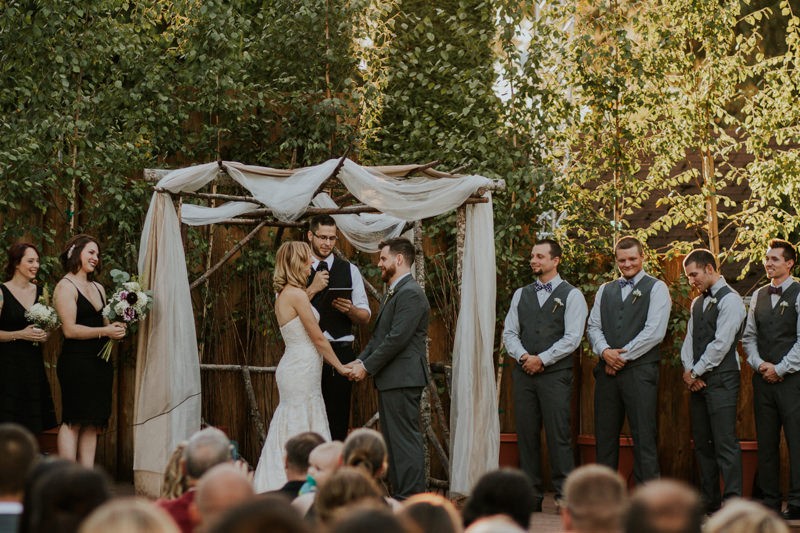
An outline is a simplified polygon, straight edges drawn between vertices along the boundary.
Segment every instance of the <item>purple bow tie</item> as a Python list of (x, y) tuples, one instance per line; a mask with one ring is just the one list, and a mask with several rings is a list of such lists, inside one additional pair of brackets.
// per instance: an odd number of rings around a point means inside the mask
[(771, 285), (768, 288), (768, 294), (781, 296), (782, 294), (782, 287), (775, 287)]
[(632, 288), (634, 287), (635, 283), (633, 279), (618, 278), (618, 282), (621, 288), (626, 288), (624, 287), (629, 286)]
[(551, 282), (546, 282), (548, 283), (543, 284), (538, 281), (536, 281), (534, 285), (536, 292), (538, 292), (542, 290), (544, 290), (549, 293), (553, 290)]

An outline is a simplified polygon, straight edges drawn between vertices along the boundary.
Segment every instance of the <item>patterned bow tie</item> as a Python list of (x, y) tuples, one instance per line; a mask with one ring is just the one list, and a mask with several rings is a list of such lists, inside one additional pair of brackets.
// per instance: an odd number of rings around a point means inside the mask
[(542, 290), (544, 290), (549, 293), (551, 293), (553, 289), (552, 287), (552, 283), (548, 282), (544, 284), (539, 282), (540, 281), (536, 281), (534, 285), (536, 292), (538, 292)]
[(632, 288), (634, 287), (635, 283), (633, 279), (618, 278), (618, 282), (621, 288), (626, 288), (624, 287), (629, 286)]
[(781, 296), (782, 294), (782, 287), (773, 287), (771, 284), (768, 288), (768, 294)]

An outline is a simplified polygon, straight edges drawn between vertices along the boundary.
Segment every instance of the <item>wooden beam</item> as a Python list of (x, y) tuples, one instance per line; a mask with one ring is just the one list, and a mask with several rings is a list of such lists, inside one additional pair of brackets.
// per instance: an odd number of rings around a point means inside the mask
[(245, 370), (249, 372), (260, 373), (275, 373), (277, 366), (264, 367), (244, 365), (226, 364), (206, 364), (204, 363), (200, 365), (201, 370), (210, 371), (219, 371), (228, 372), (232, 371), (237, 372), (241, 372)]

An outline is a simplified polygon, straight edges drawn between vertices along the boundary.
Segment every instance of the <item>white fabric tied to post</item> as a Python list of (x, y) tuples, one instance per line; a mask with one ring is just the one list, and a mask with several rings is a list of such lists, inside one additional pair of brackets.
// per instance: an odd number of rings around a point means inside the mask
[[(173, 204), (166, 193), (154, 193), (143, 230), (139, 261), (140, 278), (155, 292), (154, 306), (146, 327), (141, 329), (137, 363), (136, 404), (134, 439), (134, 467), (138, 490), (154, 495), (155, 480), (165, 469), (169, 453), (200, 426), (200, 378), (196, 339), (183, 249)], [(493, 363), (496, 276), (491, 195), (486, 193), (489, 203), (468, 205), (461, 299), (454, 346), (451, 409), (451, 492), (467, 495), (482, 474), (498, 467), (499, 445), (499, 423)], [(384, 214), (333, 214), (344, 236), (361, 251), (376, 252), (380, 241), (399, 235), (406, 223), (443, 214), (455, 209), (479, 189), (493, 183), (482, 175), (453, 178), (402, 178), (416, 166), (388, 167), (362, 167), (346, 158), (339, 172), (339, 179), (358, 200)], [(213, 208), (184, 202), (180, 211), (184, 222), (193, 225), (212, 224), (267, 207), (280, 222), (296, 221), (312, 203), (319, 208), (337, 206), (327, 194), (314, 194), (335, 170), (340, 160), (332, 159), (322, 164), (293, 171), (251, 166), (235, 162), (222, 162), (229, 176), (249, 191), (257, 202), (228, 202)], [(197, 191), (218, 176), (219, 164), (210, 163), (172, 171), (161, 179), (156, 186), (174, 193)]]

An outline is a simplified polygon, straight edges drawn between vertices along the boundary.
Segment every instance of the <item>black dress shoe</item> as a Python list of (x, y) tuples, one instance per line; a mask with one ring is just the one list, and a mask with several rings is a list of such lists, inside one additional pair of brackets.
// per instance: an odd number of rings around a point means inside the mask
[(800, 520), (800, 506), (788, 505), (785, 511), (782, 512), (782, 515), (785, 520)]

